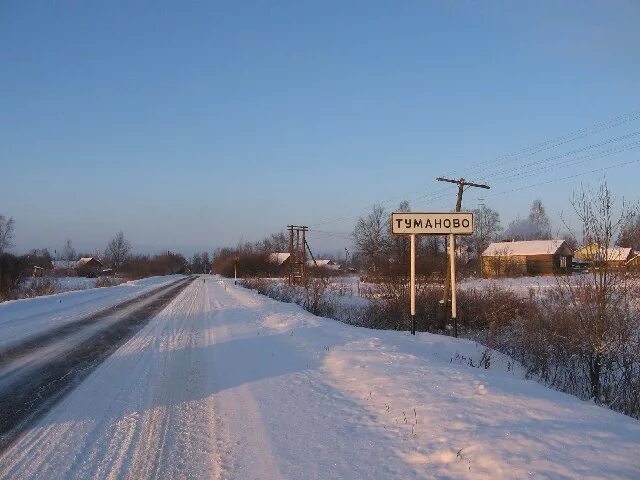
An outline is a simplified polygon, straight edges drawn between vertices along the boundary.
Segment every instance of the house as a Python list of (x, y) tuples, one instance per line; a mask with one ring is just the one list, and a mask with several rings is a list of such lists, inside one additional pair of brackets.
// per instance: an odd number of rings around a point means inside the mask
[(77, 261), (63, 260), (56, 260), (52, 262), (54, 273), (60, 276), (66, 276), (73, 275), (89, 277), (95, 277), (100, 275), (104, 275), (112, 273), (111, 269), (107, 268), (100, 260), (95, 257), (84, 257)]
[(635, 256), (632, 248), (624, 247), (612, 247), (603, 251), (603, 253), (600, 257), (600, 259), (604, 259), (610, 267), (617, 268), (621, 268), (626, 266), (627, 262), (631, 260)]
[(106, 268), (104, 264), (94, 257), (83, 257), (75, 263), (73, 269), (78, 276), (91, 277), (95, 277), (101, 275)]
[(574, 258), (588, 263), (599, 265), (606, 261), (608, 266), (614, 268), (621, 268), (626, 266), (627, 264), (635, 255), (634, 251), (630, 248), (626, 247), (613, 247), (605, 248), (596, 243), (591, 243), (575, 251)]
[(482, 254), (481, 259), (482, 274), (486, 277), (528, 275), (572, 274), (572, 260), (574, 252), (565, 240), (534, 240), (530, 241), (498, 242), (490, 244)]
[(602, 249), (598, 243), (593, 242), (579, 248), (574, 251), (574, 259), (577, 260), (591, 262), (598, 256)]
[(315, 260), (308, 260), (306, 263), (307, 267), (312, 268), (324, 268), (330, 270), (338, 270), (341, 268), (340, 265), (329, 259), (317, 259)]
[(282, 252), (278, 253), (270, 253), (268, 256), (268, 262), (278, 266), (283, 267), (288, 265), (290, 257), (290, 253), (286, 252)]

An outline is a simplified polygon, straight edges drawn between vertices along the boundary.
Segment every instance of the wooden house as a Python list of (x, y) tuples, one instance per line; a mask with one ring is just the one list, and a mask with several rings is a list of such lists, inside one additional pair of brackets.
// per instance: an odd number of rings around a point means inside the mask
[(632, 248), (624, 247), (612, 247), (603, 252), (602, 258), (607, 262), (607, 265), (613, 268), (624, 268), (631, 259), (635, 256)]
[(626, 247), (613, 247), (605, 248), (596, 243), (591, 243), (575, 251), (574, 258), (581, 261), (588, 262), (595, 267), (601, 266), (605, 261), (608, 267), (615, 268), (624, 268), (627, 264), (635, 255), (633, 249)]
[(290, 253), (286, 252), (279, 252), (277, 253), (270, 253), (268, 257), (268, 262), (283, 268), (288, 267), (290, 258)]
[(104, 264), (94, 257), (83, 257), (75, 263), (74, 268), (75, 273), (79, 276), (88, 277), (96, 277), (101, 275), (106, 268)]
[(329, 270), (340, 270), (340, 265), (329, 259), (316, 259), (315, 262), (312, 258), (311, 260), (307, 260), (306, 265), (309, 268), (323, 268)]
[(595, 243), (590, 243), (584, 246), (579, 248), (574, 251), (574, 259), (577, 260), (591, 262), (599, 255), (602, 249), (600, 245), (594, 242)]
[(570, 275), (572, 271), (572, 265), (573, 251), (564, 240), (535, 240), (531, 241), (498, 242), (490, 244), (481, 256), (481, 269), (484, 277), (511, 276), (526, 276), (564, 274)]

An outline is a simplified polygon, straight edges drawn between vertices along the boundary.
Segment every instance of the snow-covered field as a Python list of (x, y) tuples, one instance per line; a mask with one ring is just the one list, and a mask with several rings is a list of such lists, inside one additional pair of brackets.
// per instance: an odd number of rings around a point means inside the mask
[(470, 357), (476, 364), (484, 350), (473, 342), (423, 333), (413, 337), (403, 332), (368, 330), (313, 316), (294, 304), (282, 304), (214, 277), (192, 283), (172, 303), (125, 345), (120, 348), (0, 457), (0, 476), (10, 478), (226, 478), (242, 479), (549, 478), (640, 478), (640, 422), (522, 379), (522, 371), (508, 359), (495, 354), (489, 371), (468, 366)]
[(28, 299), (15, 300), (0, 303), (0, 349), (51, 329), (76, 320), (84, 316), (134, 297), (159, 286), (184, 277), (180, 275), (167, 276), (154, 277), (128, 282), (114, 287), (98, 288), (93, 288), (86, 290), (72, 291), (59, 294)]

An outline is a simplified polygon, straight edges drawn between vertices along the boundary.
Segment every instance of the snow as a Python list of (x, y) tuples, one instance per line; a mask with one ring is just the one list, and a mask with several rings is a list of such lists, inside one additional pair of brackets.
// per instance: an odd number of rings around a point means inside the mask
[(471, 341), (423, 333), (413, 336), (405, 332), (368, 330), (311, 315), (295, 305), (277, 302), (217, 278), (204, 276), (185, 289), (151, 322), (103, 363), (0, 457), (0, 477), (12, 478), (178, 478), (296, 479), (489, 478), (638, 478), (640, 474), (640, 422), (522, 378), (522, 369), (508, 358), (493, 351), (490, 370), (475, 368), (485, 349)]
[[(93, 288), (86, 290), (66, 292), (53, 295), (34, 298), (9, 301), (0, 303), (0, 348), (4, 348), (51, 329), (65, 324), (97, 311), (127, 300), (159, 286), (184, 277), (180, 275), (153, 277), (128, 282), (114, 287), (98, 288)], [(79, 280), (81, 277), (68, 277), (70, 282), (62, 281), (63, 285)]]

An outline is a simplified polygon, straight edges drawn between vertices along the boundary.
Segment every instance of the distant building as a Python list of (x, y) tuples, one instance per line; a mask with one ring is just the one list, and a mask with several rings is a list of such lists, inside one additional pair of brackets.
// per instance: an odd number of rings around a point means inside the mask
[(329, 270), (338, 270), (341, 268), (340, 265), (329, 259), (318, 259), (314, 260), (306, 260), (307, 267), (314, 268), (314, 267), (321, 268), (325, 268)]
[(109, 275), (113, 273), (111, 269), (107, 268), (100, 260), (95, 257), (84, 257), (77, 261), (57, 260), (53, 262), (53, 269), (56, 274), (60, 276), (74, 275), (88, 277), (96, 277), (102, 275)]
[(101, 275), (106, 268), (104, 264), (94, 257), (83, 257), (75, 263), (74, 268), (75, 272), (78, 276), (89, 277), (96, 277)]
[(281, 267), (288, 265), (290, 258), (290, 253), (286, 252), (282, 252), (278, 253), (273, 253), (269, 254), (268, 258), (268, 262)]
[(609, 267), (618, 268), (625, 267), (629, 261), (633, 259), (636, 255), (632, 248), (624, 247), (613, 247), (605, 248), (596, 243), (592, 243), (576, 250), (575, 255), (575, 259), (587, 262), (595, 266), (601, 265), (605, 261)]
[(586, 245), (575, 250), (574, 255), (574, 259), (576, 260), (592, 262), (599, 254), (601, 251), (601, 246), (597, 243), (591, 243)]
[(534, 240), (530, 241), (498, 242), (490, 244), (482, 254), (481, 259), (482, 272), (484, 277), (535, 275), (572, 274), (572, 265), (573, 251), (565, 240)]

